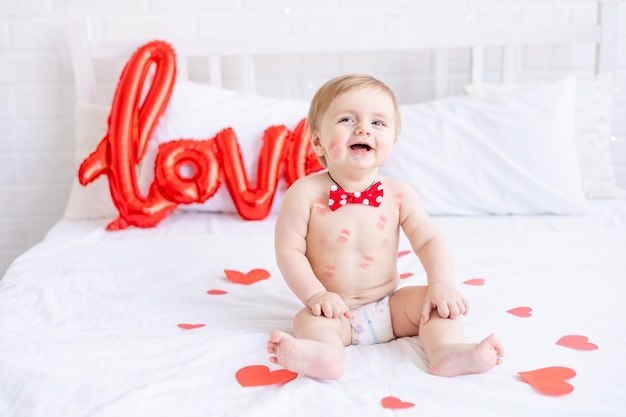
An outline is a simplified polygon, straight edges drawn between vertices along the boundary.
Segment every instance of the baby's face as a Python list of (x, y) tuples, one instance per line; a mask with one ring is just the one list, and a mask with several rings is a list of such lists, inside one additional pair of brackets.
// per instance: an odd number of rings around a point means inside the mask
[(375, 169), (383, 165), (387, 159), (396, 141), (394, 121), (395, 110), (392, 99), (385, 93), (376, 89), (368, 88), (348, 91), (336, 97), (322, 117), (319, 130), (314, 133), (313, 143), (317, 154), (325, 157), (328, 168), (332, 171), (334, 167), (341, 167), (345, 169)]

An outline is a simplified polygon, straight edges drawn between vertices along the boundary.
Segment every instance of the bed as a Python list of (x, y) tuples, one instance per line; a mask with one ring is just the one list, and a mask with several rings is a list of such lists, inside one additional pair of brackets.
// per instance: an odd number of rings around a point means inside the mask
[[(616, 2), (599, 1), (597, 21), (542, 30), (521, 25), (489, 31), (469, 25), (450, 32), (444, 28), (395, 32), (361, 37), (336, 45), (331, 29), (317, 40), (296, 36), (239, 41), (212, 34), (207, 39), (103, 40), (84, 35), (85, 21), (76, 24), (73, 47), (76, 90), (76, 163), (81, 166), (64, 216), (38, 244), (17, 258), (0, 282), (0, 416), (306, 416), (310, 415), (623, 416), (626, 411), (626, 313), (620, 308), (626, 295), (626, 198), (613, 177), (607, 133), (615, 62)], [(291, 319), (302, 306), (283, 281), (273, 255), (273, 223), (288, 181), (317, 170), (305, 147), (297, 148), (297, 128), (306, 113), (309, 85), (300, 98), (278, 98), (256, 93), (255, 58), (285, 60), (304, 71), (291, 55), (362, 59), (368, 50), (405, 57), (412, 51), (433, 58), (432, 99), (419, 102), (398, 84), (404, 128), (385, 173), (408, 178), (453, 248), (457, 285), (472, 304), (470, 314), (463, 319), (467, 341), (476, 341), (495, 331), (507, 348), (503, 364), (483, 374), (446, 378), (431, 376), (418, 337), (403, 338), (379, 345), (346, 347), (346, 375), (338, 381), (324, 381), (293, 374), (270, 362), (265, 347), (270, 330), (291, 331)], [(582, 45), (593, 64), (575, 74), (539, 74), (539, 79), (515, 79), (517, 53), (528, 45)], [(143, 51), (137, 71), (149, 82), (129, 81), (137, 97), (146, 97), (146, 88), (157, 83), (162, 68), (176, 68), (176, 80), (165, 81), (163, 112), (124, 107), (120, 63), (126, 64)], [(397, 251), (401, 286), (426, 283), (424, 270), (404, 237)], [(452, 94), (448, 55), (462, 47), (470, 61), (463, 94)], [(500, 83), (489, 82), (489, 55), (496, 48), (502, 65)], [(266, 128), (283, 125), (291, 138), (283, 143)], [(109, 150), (106, 170), (94, 162), (101, 144)], [(210, 86), (191, 79), (200, 62)], [(126, 120), (135, 116), (135, 130), (107, 119)], [(141, 129), (150, 126), (149, 111), (155, 127), (142, 143)], [(230, 126), (234, 133), (221, 141), (216, 137)], [(121, 127), (116, 140), (113, 125)]]

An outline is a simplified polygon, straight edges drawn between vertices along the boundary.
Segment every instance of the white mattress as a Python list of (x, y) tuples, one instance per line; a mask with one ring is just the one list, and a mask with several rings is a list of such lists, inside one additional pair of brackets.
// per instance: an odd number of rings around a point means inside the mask
[[(156, 228), (105, 232), (106, 221), (60, 221), (42, 242), (17, 259), (0, 283), (0, 416), (266, 416), (314, 416), (392, 415), (380, 402), (389, 395), (416, 405), (396, 415), (445, 416), (626, 416), (626, 310), (626, 200), (595, 201), (596, 216), (568, 216), (435, 217), (451, 244), (455, 257), (458, 285), (471, 303), (470, 315), (463, 319), (467, 341), (478, 341), (492, 331), (498, 333), (506, 348), (505, 363), (484, 374), (445, 378), (428, 375), (418, 337), (398, 339), (382, 345), (346, 347), (346, 375), (336, 383), (300, 377), (281, 385), (241, 387), (234, 374), (248, 365), (265, 365), (276, 371), (265, 350), (268, 333), (273, 329), (291, 330), (291, 318), (302, 306), (282, 280), (273, 257), (273, 219), (248, 223), (233, 216), (178, 212), (166, 219)], [(572, 393), (556, 396), (544, 395), (520, 379), (518, 372), (554, 366), (570, 367), (578, 374), (568, 381), (574, 388)], [(413, 275), (403, 280), (401, 285), (425, 283), (424, 272), (413, 253), (398, 258), (399, 272)], [(257, 268), (269, 270), (270, 278), (246, 286), (226, 280), (224, 269), (247, 271)], [(564, 335), (585, 335), (599, 349), (584, 351), (555, 344)], [(506, 312), (520, 306), (532, 307), (532, 317), (522, 318)], [(462, 283), (473, 278), (484, 278), (484, 286), (473, 286)], [(205, 325), (188, 331), (177, 327), (181, 323)], [(222, 295), (207, 294), (209, 290), (228, 291)], [(403, 239), (399, 250), (410, 249)]]

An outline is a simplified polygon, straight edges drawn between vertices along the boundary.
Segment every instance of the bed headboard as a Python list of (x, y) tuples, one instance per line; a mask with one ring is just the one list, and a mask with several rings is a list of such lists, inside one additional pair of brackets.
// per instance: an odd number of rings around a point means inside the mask
[[(450, 76), (451, 68), (462, 68), (466, 75), (456, 83), (509, 82), (520, 79), (520, 58), (527, 47), (544, 45), (562, 47), (595, 48), (594, 59), (582, 71), (599, 73), (613, 70), (616, 64), (617, 48), (617, 0), (600, 0), (587, 2), (595, 6), (596, 15), (590, 16), (586, 8), (584, 18), (554, 13), (557, 18), (541, 22), (526, 17), (532, 14), (531, 5), (521, 5), (517, 2), (487, 6), (459, 12), (459, 8), (431, 5), (407, 6), (386, 10), (367, 8), (357, 15), (352, 11), (333, 10), (330, 16), (317, 16), (307, 11), (281, 10), (278, 14), (261, 12), (254, 22), (235, 11), (212, 14), (207, 22), (220, 21), (219, 28), (233, 28), (227, 33), (215, 33), (209, 24), (195, 30), (201, 35), (194, 38), (164, 39), (175, 47), (178, 58), (178, 77), (202, 78), (213, 85), (224, 86), (246, 92), (257, 92), (258, 88), (256, 70), (269, 57), (280, 66), (297, 68), (309, 79), (324, 81), (328, 76), (320, 74), (316, 64), (333, 75), (353, 66), (358, 70), (365, 54), (378, 53), (381, 60), (397, 59), (398, 70), (413, 71), (411, 56), (422, 57), (431, 73), (431, 97), (437, 98), (458, 92), (458, 87)], [(95, 61), (112, 58), (127, 59), (139, 45), (152, 39), (106, 39), (100, 32), (94, 18), (77, 20), (73, 25), (73, 60), (77, 99), (91, 102), (96, 94), (96, 72)], [(267, 34), (262, 36), (243, 36), (245, 26), (266, 22)], [(312, 85), (305, 92), (292, 90), (286, 93), (296, 99), (313, 93)], [(400, 91), (399, 100), (403, 101), (405, 86), (395, 86)], [(410, 97), (414, 101), (421, 97)]]

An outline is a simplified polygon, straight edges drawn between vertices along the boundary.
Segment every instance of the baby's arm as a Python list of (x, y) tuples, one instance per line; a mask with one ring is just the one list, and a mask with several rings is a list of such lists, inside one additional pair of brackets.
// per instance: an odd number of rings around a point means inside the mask
[(404, 232), (410, 240), (412, 248), (418, 256), (427, 274), (428, 288), (422, 313), (422, 323), (429, 321), (431, 310), (436, 309), (441, 317), (455, 318), (462, 314), (467, 314), (469, 310), (469, 303), (455, 287), (452, 255), (448, 245), (441, 233), (432, 221), (421, 204), (416, 192), (407, 184), (401, 183), (403, 199), (402, 197), (400, 208), (400, 222)]
[(286, 282), (295, 295), (317, 316), (323, 315), (329, 318), (349, 315), (349, 308), (338, 294), (327, 291), (314, 273), (309, 261), (306, 256), (306, 237), (311, 209), (311, 197), (315, 192), (309, 184), (310, 179), (303, 179), (293, 184), (286, 193), (275, 225), (275, 248), (277, 263)]

